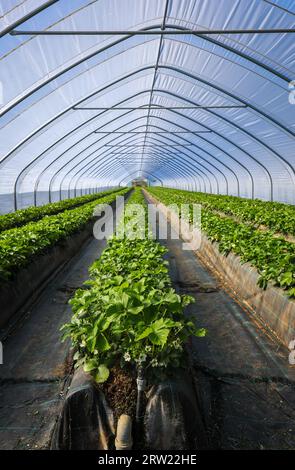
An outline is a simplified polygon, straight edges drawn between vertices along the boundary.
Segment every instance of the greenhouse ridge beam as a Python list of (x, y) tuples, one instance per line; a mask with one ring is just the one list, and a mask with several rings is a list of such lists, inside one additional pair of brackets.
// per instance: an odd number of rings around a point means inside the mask
[[(194, 145), (192, 144), (174, 144), (158, 145), (154, 144), (154, 145), (146, 145), (146, 149), (147, 148), (151, 147), (152, 148), (156, 145), (158, 147), (185, 147)], [(114, 148), (120, 147), (124, 147), (122, 148), (129, 147), (133, 147), (131, 148), (137, 147), (142, 148), (143, 146), (143, 144), (129, 144), (123, 145), (125, 144), (119, 145), (121, 144), (114, 145), (110, 144), (106, 144), (105, 147), (116, 147)]]
[[(153, 105), (153, 101), (154, 89), (156, 81), (159, 63), (160, 58), (163, 44), (163, 40), (164, 36), (162, 34), (159, 39), (158, 47), (155, 64), (154, 67), (153, 78), (149, 96), (148, 109), (146, 123), (145, 133), (143, 145), (143, 149), (142, 149), (144, 152), (147, 136), (147, 131), (149, 126), (150, 120), (151, 106)], [(166, 0), (165, 3), (162, 22), (160, 28), (161, 32), (165, 30), (165, 26), (168, 9), (169, 1), (170, 0)], [(142, 170), (143, 162), (141, 161), (139, 169), (140, 171)]]
[[(287, 82), (291, 82), (292, 78), (285, 75), (270, 67), (263, 63), (258, 61), (252, 57), (249, 56), (240, 51), (236, 50), (232, 47), (226, 44), (222, 44), (215, 39), (211, 37), (205, 36), (201, 36), (203, 39), (224, 49), (231, 52), (236, 55), (243, 58), (248, 61), (255, 64), (264, 69), (268, 71), (272, 74), (278, 77)], [(53, 77), (49, 78), (41, 85), (37, 87), (32, 91), (29, 92), (26, 96), (21, 98), (17, 103), (5, 110), (5, 112), (0, 112), (0, 116), (3, 115), (15, 106), (42, 87), (46, 85), (56, 78), (70, 70), (84, 61), (89, 59), (95, 56), (100, 53), (105, 51), (119, 43), (128, 39), (129, 38), (122, 38), (117, 40), (110, 45), (104, 47), (96, 52), (91, 54), (84, 59), (77, 61), (74, 66), (66, 67), (63, 71), (58, 73)], [(155, 28), (156, 26), (146, 28), (146, 30)], [(177, 26), (178, 30), (183, 30), (184, 28)]]
[(73, 107), (72, 110), (104, 110), (108, 111), (131, 110), (178, 110), (178, 109), (182, 110), (205, 109), (230, 109), (247, 108), (247, 105), (214, 105), (204, 106), (200, 105), (190, 106), (170, 106), (172, 107), (167, 106), (153, 105), (149, 106), (145, 105), (141, 107)]
[(206, 133), (210, 133), (213, 131), (207, 130), (204, 130), (200, 131), (164, 131), (160, 132), (154, 131), (94, 131), (95, 134), (144, 134), (148, 133), (159, 134), (191, 134)]
[(196, 30), (192, 29), (176, 30), (150, 30), (146, 31), (140, 30), (135, 31), (129, 30), (104, 30), (106, 31), (98, 30), (80, 30), (82, 31), (66, 30), (55, 31), (49, 30), (45, 31), (37, 30), (11, 30), (10, 35), (14, 36), (27, 35), (66, 36), (95, 35), (106, 35), (110, 36), (121, 35), (127, 35), (131, 36), (140, 35), (200, 35), (241, 34), (276, 34), (295, 33), (295, 28), (279, 28), (277, 29), (234, 29), (224, 30), (220, 29), (212, 30)]

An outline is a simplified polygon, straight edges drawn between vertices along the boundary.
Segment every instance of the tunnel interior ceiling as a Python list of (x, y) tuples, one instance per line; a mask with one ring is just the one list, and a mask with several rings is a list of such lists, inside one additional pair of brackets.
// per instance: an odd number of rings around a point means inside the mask
[[(294, 139), (295, 127), (292, 81), (295, 77), (295, 11), (283, 0), (271, 3), (263, 0), (221, 0), (217, 2), (210, 0), (94, 0), (53, 1), (29, 0), (22, 2), (11, 0), (0, 5), (0, 211), (7, 212), (34, 204), (40, 204), (120, 185), (125, 185), (138, 178), (146, 178), (153, 184), (192, 190), (295, 203)], [(94, 31), (100, 34), (63, 34)], [(290, 32), (261, 32), (282, 29)], [(207, 36), (204, 31), (221, 31)], [(35, 34), (16, 34), (18, 30)], [(59, 32), (54, 35), (37, 33)], [(133, 31), (143, 34), (126, 34)], [(228, 30), (239, 30), (233, 34)]]

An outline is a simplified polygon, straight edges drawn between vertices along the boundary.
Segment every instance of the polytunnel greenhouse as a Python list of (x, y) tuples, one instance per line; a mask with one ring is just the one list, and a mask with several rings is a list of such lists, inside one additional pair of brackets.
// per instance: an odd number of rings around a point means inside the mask
[(0, 450), (43, 450), (39, 454), (62, 455), (59, 450), (96, 450), (96, 462), (113, 464), (137, 457), (139, 463), (168, 463), (154, 458), (171, 454), (171, 463), (195, 463), (205, 450), (295, 450), (295, 164), (295, 0), (0, 0)]

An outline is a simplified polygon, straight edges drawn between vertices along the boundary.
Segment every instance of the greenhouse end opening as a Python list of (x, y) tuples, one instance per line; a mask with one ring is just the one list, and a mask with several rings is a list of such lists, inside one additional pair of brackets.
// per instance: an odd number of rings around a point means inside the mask
[(0, 0), (0, 453), (19, 464), (65, 460), (65, 464), (137, 466), (146, 465), (209, 465), (217, 452), (220, 464), (237, 463), (257, 464), (260, 456), (265, 467), (269, 459), (281, 466), (295, 450), (295, 38), (295, 0)]

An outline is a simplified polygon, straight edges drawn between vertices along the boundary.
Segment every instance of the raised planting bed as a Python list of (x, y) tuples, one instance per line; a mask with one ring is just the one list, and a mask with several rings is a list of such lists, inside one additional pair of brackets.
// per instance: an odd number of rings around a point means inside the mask
[(37, 222), (31, 223), (24, 226), (7, 231), (0, 234), (0, 277), (1, 281), (0, 294), (1, 305), (0, 326), (2, 329), (13, 316), (28, 300), (33, 301), (38, 297), (40, 290), (53, 273), (73, 256), (77, 253), (83, 244), (92, 234), (94, 221), (93, 210), (97, 204), (113, 204), (117, 195), (126, 195), (129, 191), (126, 189), (116, 192), (72, 210), (65, 211), (55, 216), (49, 216)]
[(120, 187), (119, 189), (113, 189), (94, 194), (81, 196), (76, 198), (66, 199), (59, 202), (51, 203), (36, 207), (34, 206), (18, 210), (12, 213), (0, 215), (0, 232), (25, 225), (25, 224), (42, 219), (43, 217), (57, 214), (66, 210), (72, 209), (79, 206), (106, 196), (117, 191), (121, 191)]
[[(294, 245), (285, 241), (273, 237), (271, 233), (261, 233), (252, 228), (237, 227), (241, 230), (235, 233), (236, 225), (241, 226), (232, 220), (228, 221), (205, 211), (202, 215), (202, 225), (201, 246), (196, 249), (196, 253), (214, 272), (218, 274), (229, 287), (238, 297), (263, 323), (268, 329), (274, 333), (280, 341), (288, 347), (289, 343), (295, 338), (295, 302), (287, 295), (291, 293), (293, 297), (294, 283), (293, 279), (294, 265), (293, 261)], [(149, 190), (148, 197), (151, 202), (155, 203), (160, 211), (169, 218), (172, 227), (177, 228), (179, 223), (179, 215), (168, 209), (169, 204), (175, 203), (180, 204), (185, 202), (178, 195), (177, 190), (155, 189)], [(181, 233), (184, 240), (191, 241), (191, 232), (189, 222), (182, 219)], [(284, 277), (290, 277), (291, 286), (284, 290), (278, 287), (280, 280), (275, 278), (275, 272), (279, 272), (281, 281)], [(238, 256), (235, 252), (237, 248), (245, 246), (244, 257)], [(257, 270), (256, 261), (258, 265), (268, 264), (265, 271)], [(269, 273), (270, 280), (266, 280), (265, 272)], [(195, 243), (198, 243), (200, 235), (196, 235)], [(245, 262), (248, 256), (251, 262)], [(192, 202), (189, 198), (186, 203)]]
[[(142, 399), (140, 421), (136, 420), (137, 393), (135, 372), (124, 368), (114, 368), (105, 384), (97, 384), (92, 376), (81, 367), (76, 370), (64, 403), (63, 410), (56, 424), (51, 441), (51, 450), (126, 450), (133, 449), (162, 450), (192, 450), (208, 448), (207, 437), (197, 399), (197, 394), (192, 377), (193, 371), (189, 369), (174, 369), (172, 373), (147, 385)], [(120, 425), (122, 417), (129, 420), (130, 427)]]
[[(77, 370), (53, 439), (53, 448), (113, 448), (116, 431), (116, 422), (119, 415), (128, 413), (133, 426), (133, 447), (161, 449), (199, 448), (203, 446), (203, 433), (191, 377), (184, 375), (189, 368), (186, 344), (191, 336), (205, 336), (205, 330), (196, 328), (195, 320), (185, 315), (185, 309), (193, 300), (191, 296), (177, 294), (173, 288), (168, 272), (167, 262), (162, 259), (167, 250), (148, 235), (150, 230), (141, 226), (136, 235), (134, 231), (139, 219), (134, 213), (134, 203), (143, 208), (145, 221), (147, 217), (147, 208), (141, 190), (136, 188), (126, 205), (125, 214), (116, 236), (110, 239), (101, 256), (90, 268), (90, 280), (86, 282), (84, 289), (79, 289), (70, 302), (73, 310), (72, 321), (63, 327), (64, 339), (70, 338), (75, 349), (74, 361)], [(80, 413), (73, 427), (67, 418), (74, 413), (72, 406), (79, 406)], [(79, 439), (79, 431), (88, 428), (88, 438)], [(135, 410), (135, 392), (137, 397)], [(88, 411), (91, 405), (92, 414)]]

